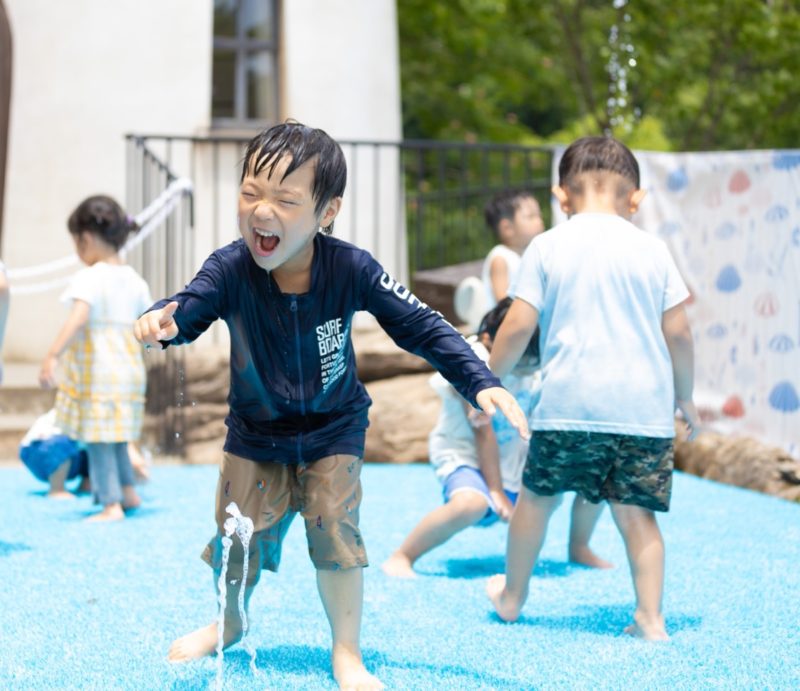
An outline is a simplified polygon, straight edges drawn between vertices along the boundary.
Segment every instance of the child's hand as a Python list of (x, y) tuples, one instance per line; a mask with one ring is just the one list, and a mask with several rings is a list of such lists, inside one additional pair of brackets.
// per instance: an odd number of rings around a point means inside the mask
[(42, 388), (47, 389), (54, 388), (56, 384), (55, 374), (57, 366), (57, 358), (52, 355), (48, 355), (44, 360), (41, 367), (39, 375), (39, 383)]
[(501, 520), (508, 522), (511, 516), (513, 510), (513, 506), (503, 490), (490, 490), (489, 494), (494, 504), (495, 511)]
[(160, 309), (147, 312), (134, 323), (134, 334), (138, 341), (146, 345), (158, 345), (160, 341), (170, 341), (178, 335), (179, 330), (173, 316), (179, 306), (178, 302), (173, 301)]
[(677, 399), (676, 406), (680, 411), (688, 429), (688, 435), (687, 439), (690, 441), (694, 440), (702, 430), (700, 426), (700, 417), (693, 400), (685, 400)]
[(487, 415), (493, 416), (498, 407), (509, 421), (518, 431), (521, 437), (526, 440), (530, 439), (530, 434), (526, 416), (511, 393), (501, 387), (492, 387), (480, 391), (476, 397), (477, 403)]
[(481, 410), (478, 410), (470, 406), (470, 408), (467, 414), (467, 418), (470, 425), (473, 429), (479, 429), (491, 424), (491, 417)]

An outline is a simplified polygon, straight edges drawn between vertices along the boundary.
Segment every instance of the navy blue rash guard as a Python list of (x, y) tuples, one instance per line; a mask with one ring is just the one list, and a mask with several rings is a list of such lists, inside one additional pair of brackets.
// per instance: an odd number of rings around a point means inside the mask
[(363, 456), (370, 398), (357, 377), (355, 358), (350, 336), (353, 314), (361, 309), (372, 313), (397, 345), (428, 360), (471, 404), (480, 390), (501, 385), (462, 337), (440, 314), (418, 300), (409, 290), (392, 279), (369, 253), (343, 241), (319, 233), (315, 236), (310, 291), (303, 294), (283, 294), (271, 274), (257, 266), (242, 239), (213, 252), (186, 288), (170, 298), (153, 304), (152, 311), (174, 300), (180, 305), (174, 316), (180, 333), (163, 346), (191, 343), (217, 319), (224, 319), (230, 331), (230, 386), (225, 451), (257, 462), (308, 463), (336, 453)]

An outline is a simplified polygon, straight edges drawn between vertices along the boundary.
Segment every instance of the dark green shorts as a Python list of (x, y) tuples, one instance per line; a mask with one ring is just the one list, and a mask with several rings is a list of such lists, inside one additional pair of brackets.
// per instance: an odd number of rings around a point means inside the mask
[(548, 496), (568, 491), (575, 491), (593, 503), (604, 501), (635, 505), (655, 511), (668, 511), (670, 501), (673, 464), (673, 439), (577, 431), (533, 431), (522, 482), (525, 487), (536, 494)]

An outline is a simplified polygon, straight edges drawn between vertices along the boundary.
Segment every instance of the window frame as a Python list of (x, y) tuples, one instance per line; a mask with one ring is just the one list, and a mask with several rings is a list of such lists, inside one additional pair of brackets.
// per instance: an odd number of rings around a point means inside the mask
[[(259, 53), (269, 53), (273, 60), (275, 77), (271, 95), (275, 106), (274, 116), (277, 122), (280, 117), (281, 76), (280, 71), (280, 0), (265, 0), (271, 7), (273, 19), (271, 37), (264, 39), (248, 38), (244, 33), (245, 29), (239, 3), (236, 10), (236, 36), (223, 36), (213, 35), (212, 46), (212, 64), (211, 77), (212, 99), (210, 104), (212, 129), (233, 129), (262, 128), (265, 123), (272, 124), (269, 117), (261, 118), (247, 117), (248, 102), (247, 85), (247, 56)], [(233, 87), (234, 107), (234, 116), (215, 117), (213, 113), (214, 59), (218, 50), (234, 53), (234, 83)]]

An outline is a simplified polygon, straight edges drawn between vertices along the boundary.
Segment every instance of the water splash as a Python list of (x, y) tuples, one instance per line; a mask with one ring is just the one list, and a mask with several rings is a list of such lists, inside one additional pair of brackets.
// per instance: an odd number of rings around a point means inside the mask
[[(248, 571), (249, 544), (254, 530), (253, 520), (242, 514), (235, 502), (230, 502), (226, 508), (226, 512), (231, 515), (223, 524), (225, 535), (220, 539), (223, 546), (221, 571), (218, 580), (218, 602), (216, 664), (217, 668), (216, 679), (216, 691), (221, 691), (223, 680), (223, 667), (224, 621), (227, 602), (227, 571), (230, 553), (233, 542), (231, 536), (235, 533), (241, 542), (243, 550), (243, 571), (237, 601), (239, 613), (242, 624), (242, 645), (250, 655), (250, 666), (254, 674), (258, 672), (255, 662), (256, 653), (247, 640), (247, 635), (249, 627), (244, 602)], [(231, 581), (231, 585), (235, 585), (235, 581)]]
[[(636, 120), (640, 114), (639, 109), (633, 106), (628, 90), (628, 76), (638, 64), (635, 49), (630, 38), (630, 33), (627, 26), (631, 19), (630, 14), (625, 10), (628, 0), (613, 0), (613, 6), (620, 16), (621, 21), (612, 25), (609, 31), (608, 41), (610, 52), (606, 68), (609, 78), (609, 93), (606, 105), (606, 111), (611, 128), (618, 128), (626, 133), (630, 133)], [(607, 134), (613, 134), (609, 130)]]

